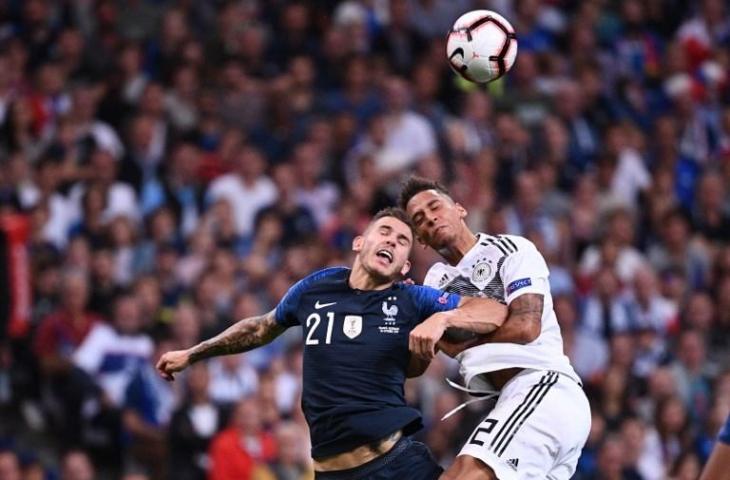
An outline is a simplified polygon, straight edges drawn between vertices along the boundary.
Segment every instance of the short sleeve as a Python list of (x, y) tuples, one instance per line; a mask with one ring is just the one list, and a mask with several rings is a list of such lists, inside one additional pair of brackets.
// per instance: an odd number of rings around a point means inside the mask
[(338, 273), (345, 269), (341, 267), (335, 267), (321, 270), (311, 274), (294, 284), (280, 301), (275, 310), (275, 320), (280, 326), (288, 328), (299, 324), (299, 320), (297, 316), (297, 311), (302, 294), (315, 283), (325, 277)]
[(419, 323), (435, 313), (452, 310), (457, 308), (461, 299), (460, 295), (446, 292), (442, 292), (431, 287), (415, 285), (410, 285), (407, 287), (418, 313), (418, 318), (416, 323)]
[(429, 269), (423, 281), (423, 285), (434, 288), (439, 289), (442, 279), (448, 279), (449, 277), (444, 264), (440, 263), (436, 263)]
[(288, 328), (299, 324), (296, 313), (300, 297), (304, 290), (306, 290), (307, 283), (305, 278), (293, 285), (287, 292), (275, 309), (275, 321), (281, 326)]
[(518, 246), (517, 251), (509, 255), (505, 260), (500, 271), (505, 290), (505, 298), (507, 305), (518, 296), (529, 293), (535, 293), (545, 295), (549, 294), (548, 267), (543, 257), (532, 243), (524, 239), (520, 242), (515, 242)]

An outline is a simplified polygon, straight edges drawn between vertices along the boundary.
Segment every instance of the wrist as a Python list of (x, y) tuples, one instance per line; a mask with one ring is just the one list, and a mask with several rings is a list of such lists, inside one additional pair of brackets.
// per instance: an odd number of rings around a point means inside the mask
[(202, 354), (198, 351), (197, 351), (196, 347), (192, 347), (184, 351), (187, 358), (188, 364), (192, 365), (194, 363), (202, 359)]
[(453, 312), (454, 311), (445, 311), (447, 312), (442, 312), (439, 316), (439, 320), (444, 329), (449, 328), (454, 326), (454, 320), (455, 316)]

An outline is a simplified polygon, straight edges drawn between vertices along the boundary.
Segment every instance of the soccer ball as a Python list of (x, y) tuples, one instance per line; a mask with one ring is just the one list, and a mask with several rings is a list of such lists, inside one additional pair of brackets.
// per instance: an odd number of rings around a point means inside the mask
[(447, 37), (447, 58), (452, 69), (467, 80), (478, 83), (485, 83), (493, 81), (504, 75), (514, 64), (517, 53), (517, 42), (513, 27), (504, 17), (490, 10), (476, 10), (465, 13), (457, 19)]

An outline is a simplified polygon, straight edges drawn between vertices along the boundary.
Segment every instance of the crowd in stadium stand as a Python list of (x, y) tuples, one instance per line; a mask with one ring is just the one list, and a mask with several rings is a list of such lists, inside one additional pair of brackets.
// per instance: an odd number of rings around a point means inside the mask
[[(523, 235), (534, 241), (549, 263), (551, 287), (567, 353), (583, 380), (593, 408), (592, 430), (578, 467), (576, 479), (696, 479), (730, 407), (730, 12), (723, 0), (416, 0), (336, 1), (9, 0), (0, 2), (0, 216), (25, 216), (33, 303), (24, 333), (11, 335), (0, 327), (0, 479), (87, 480), (121, 474), (123, 479), (312, 479), (306, 426), (300, 409), (301, 333), (294, 329), (265, 348), (196, 365), (168, 384), (156, 374), (153, 361), (164, 351), (188, 347), (239, 319), (271, 310), (294, 281), (323, 266), (349, 264), (351, 241), (377, 209), (393, 204), (402, 178), (412, 172), (443, 182), (467, 209), (473, 230)], [(520, 44), (516, 66), (505, 78), (484, 88), (453, 75), (445, 58), (445, 32), (461, 13), (478, 7), (495, 9), (512, 22)], [(443, 380), (459, 378), (453, 361), (440, 355), (424, 376), (406, 384), (407, 398), (422, 409), (426, 427), (419, 435), (443, 464), (448, 466), (486, 407), (480, 401), (442, 422), (440, 417), (466, 399)], [(419, 282), (437, 255), (416, 246), (412, 278)]]

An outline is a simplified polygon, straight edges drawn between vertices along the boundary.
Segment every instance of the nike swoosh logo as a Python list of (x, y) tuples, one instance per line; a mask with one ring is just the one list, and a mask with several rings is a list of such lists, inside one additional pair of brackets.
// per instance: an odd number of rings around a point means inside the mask
[(314, 307), (315, 309), (319, 309), (333, 305), (337, 303), (337, 302), (326, 303), (322, 304), (318, 300), (315, 304)]

